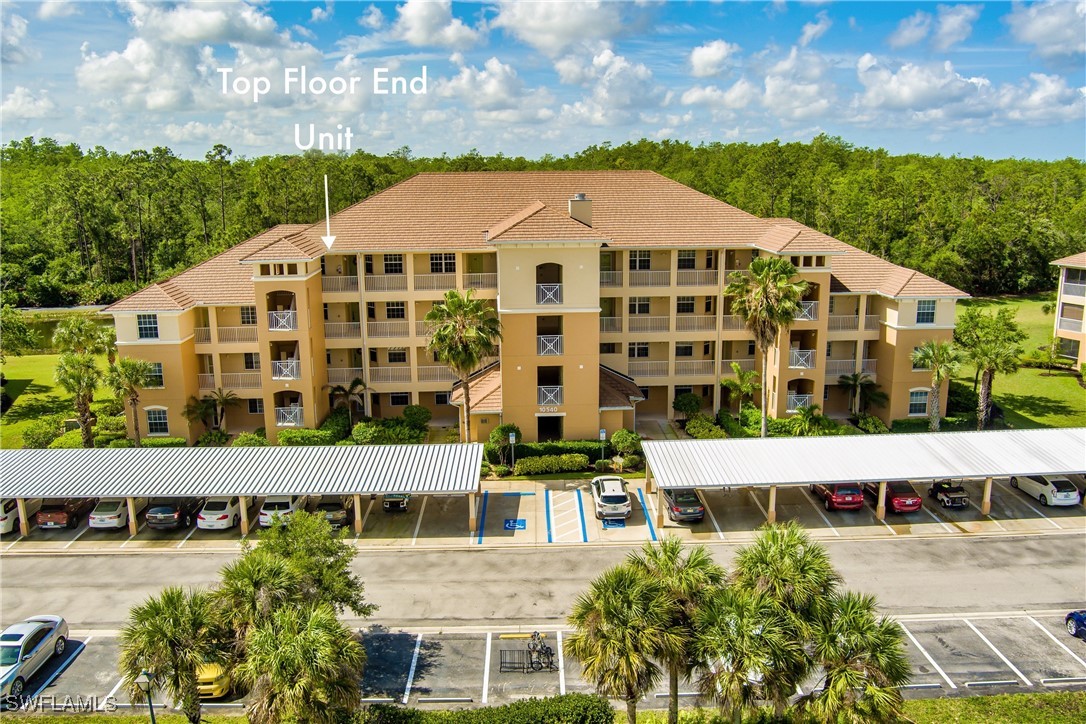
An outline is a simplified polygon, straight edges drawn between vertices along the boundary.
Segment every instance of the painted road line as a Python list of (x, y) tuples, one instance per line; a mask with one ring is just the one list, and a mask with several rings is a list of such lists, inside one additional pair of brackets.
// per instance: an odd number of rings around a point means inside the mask
[(544, 491), (546, 524), (547, 532), (547, 543), (553, 543), (552, 518), (551, 498), (549, 489), (545, 489)]
[(952, 689), (958, 688), (954, 683), (928, 653), (909, 630), (899, 620), (898, 624), (921, 653)]
[(993, 680), (989, 681), (976, 681), (966, 682), (965, 685), (968, 688), (995, 686), (1015, 686), (1019, 685), (1019, 682), (1014, 680)]
[(484, 706), (488, 703), (489, 685), (489, 678), (491, 658), (492, 634), (489, 630), (486, 634), (486, 646), (484, 660), (483, 685), (481, 702)]
[(512, 491), (508, 492), (504, 492), (501, 494), (505, 497), (516, 497), (533, 496), (537, 493), (529, 491)]
[(566, 695), (566, 683), (564, 665), (562, 630), (556, 631), (556, 652), (558, 660), (559, 675), (560, 695)]
[(828, 518), (814, 501), (807, 493), (809, 491), (804, 491), (800, 491), (803, 496), (810, 504), (815, 511), (822, 519), (825, 523), (837, 537), (841, 537), (840, 532), (832, 524)]
[(706, 512), (709, 516), (715, 530), (720, 540), (725, 540), (725, 536), (722, 531), (706, 499), (704, 498), (699, 490), (695, 489), (695, 494), (699, 497)]
[(392, 703), (395, 701), (394, 698), (388, 697), (368, 697), (360, 699), (361, 703), (367, 704), (370, 703)]
[(1010, 662), (989, 640), (984, 634), (980, 632), (972, 622), (963, 618), (962, 621), (968, 625), (984, 642), (1022, 681), (1027, 686), (1032, 686), (1030, 680), (1023, 675), (1021, 671)]
[(420, 509), (419, 514), (414, 531), (411, 544), (413, 547), (416, 543), (422, 520), (424, 515), (425, 509), (429, 496), (423, 496), (423, 501)]
[[(363, 518), (363, 519), (361, 528), (364, 532), (366, 523), (375, 503), (375, 498), (371, 498), (370, 500)], [(360, 534), (361, 530), (359, 533), (356, 533), (356, 539)]]
[(879, 519), (876, 514), (876, 519), (889, 529), (892, 534), (896, 536), (898, 533), (886, 522), (885, 518)]
[(484, 536), (486, 511), (489, 491), (484, 491), (482, 496), (481, 509), (479, 518), (478, 529), (477, 544), (482, 544)]
[[(1025, 501), (1020, 501), (1022, 505), (1023, 505), (1044, 519), (1050, 524), (1057, 529), (1063, 529), (1060, 525), (1031, 504)], [(995, 482), (994, 484), (1006, 490), (1013, 495), (1015, 494), (1009, 487), (1005, 487), (1001, 483)]]
[(574, 489), (574, 493), (576, 497), (580, 519), (582, 542), (584, 543), (588, 543), (587, 528), (584, 509), (583, 498), (580, 489)]
[(133, 540), (146, 525), (146, 522), (145, 522), (138, 526), (136, 534), (130, 536), (122, 543), (120, 547), (123, 548), (132, 540)]
[(89, 525), (87, 525), (70, 541), (63, 547), (66, 551), (73, 544), (89, 530)]
[(762, 513), (766, 520), (768, 521), (768, 513), (762, 505), (755, 494), (754, 490), (750, 489), (748, 492), (754, 501), (756, 505)]
[(657, 537), (654, 526), (652, 522), (651, 515), (646, 504), (642, 488), (638, 487), (637, 490), (638, 496), (648, 527), (652, 542), (657, 542)]
[(175, 548), (179, 549), (190, 539), (197, 529), (195, 525), (194, 525), (187, 535), (179, 542)]
[[(999, 521), (994, 518), (990, 515), (986, 515), (985, 517), (992, 522), (1002, 531), (1006, 532), (1006, 529), (1001, 525)], [(983, 514), (980, 507), (970, 498), (970, 506)]]
[(21, 540), (23, 539), (23, 535), (20, 535), (14, 540), (5, 547), (4, 551), (10, 550), (9, 549)]
[(1086, 662), (1076, 654), (1032, 616), (1027, 616), (1027, 618), (1050, 638), (1054, 642), (1081, 665), (1086, 669)]
[(953, 533), (954, 531), (947, 523), (937, 516), (926, 506), (922, 505), (922, 510), (930, 516), (934, 520), (938, 523), (949, 533)]
[(111, 700), (122, 685), (125, 679), (121, 678), (104, 698), (97, 708), (98, 711), (103, 711), (103, 708), (109, 700)]
[(76, 646), (69, 655), (67, 659), (52, 673), (30, 697), (31, 699), (35, 699), (39, 697), (43, 691), (51, 685), (69, 666), (80, 653), (85, 649), (87, 644), (93, 639), (93, 635), (85, 639)]
[(417, 637), (412, 660), (409, 671), (404, 693), (402, 700), (402, 704), (407, 704), (412, 686), (421, 646), (423, 636), (420, 632)]

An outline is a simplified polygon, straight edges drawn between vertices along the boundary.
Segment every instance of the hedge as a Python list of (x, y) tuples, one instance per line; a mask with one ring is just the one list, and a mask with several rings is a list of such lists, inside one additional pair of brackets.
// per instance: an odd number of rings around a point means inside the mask
[(864, 432), (870, 434), (885, 434), (889, 432), (889, 429), (881, 419), (876, 416), (867, 414), (861, 414), (857, 419), (857, 427)]
[(582, 471), (589, 467), (589, 457), (582, 454), (564, 454), (562, 455), (548, 455), (526, 458), (517, 460), (513, 471), (515, 475), (534, 475), (567, 472)]
[(110, 442), (107, 447), (112, 448), (134, 448), (134, 441), (126, 438), (122, 439), (117, 439)]
[(685, 430), (687, 434), (696, 439), (722, 439), (728, 437), (724, 429), (715, 424), (709, 416), (702, 414), (694, 414), (686, 422)]
[(178, 448), (187, 446), (187, 439), (178, 437), (145, 437), (141, 439), (141, 446), (145, 448)]
[(419, 405), (409, 405), (404, 408), (402, 416), (408, 425), (416, 429), (424, 431), (428, 429), (428, 425), (432, 417), (431, 411), (426, 407)]
[(750, 437), (750, 433), (744, 428), (742, 424), (729, 413), (726, 409), (722, 408), (717, 414), (717, 426), (724, 430), (727, 436), (731, 438), (735, 438)]
[[(609, 459), (612, 453), (610, 445), (606, 443), (602, 446), (603, 450), (602, 455), (600, 441), (576, 440), (574, 441), (559, 441), (528, 443), (520, 443), (515, 446), (514, 457), (517, 462), (523, 459), (544, 456), (555, 456), (569, 454), (578, 454), (586, 456), (590, 463), (600, 459)], [(498, 446), (493, 443), (489, 442), (484, 445), (484, 454), (489, 463), (496, 464), (501, 462)], [(508, 451), (508, 443), (504, 446)]]
[(351, 434), (351, 421), (349, 411), (346, 407), (338, 407), (333, 409), (318, 429), (327, 433), (330, 437), (332, 443), (348, 438)]
[(47, 445), (49, 449), (74, 449), (83, 447), (81, 431), (77, 428), (60, 435)]
[(979, 402), (978, 393), (964, 383), (953, 379), (948, 386), (948, 393), (946, 411), (947, 415), (953, 415), (956, 413), (965, 413), (976, 412)]
[[(976, 413), (970, 413), (957, 416), (949, 416), (942, 419), (940, 426), (940, 431), (961, 431), (976, 430)], [(928, 417), (922, 418), (905, 418), (892, 421), (891, 429), (893, 433), (904, 433), (925, 432), (929, 431), (929, 422)]]
[(401, 417), (376, 420), (369, 420), (357, 423), (349, 435), (355, 444), (363, 445), (386, 444), (421, 444), (425, 442), (428, 434), (426, 429), (414, 428)]
[(500, 706), (448, 711), (424, 711), (383, 704), (370, 706), (359, 713), (357, 719), (358, 724), (613, 724), (615, 720), (615, 710), (607, 700), (595, 695), (572, 693), (543, 699), (531, 698)]
[(279, 431), (278, 438), (278, 446), (310, 446), (333, 445), (336, 441), (328, 430), (317, 430), (302, 428), (290, 428)]
[(259, 447), (268, 446), (268, 442), (266, 438), (255, 433), (246, 432), (242, 432), (231, 442), (230, 447)]
[(41, 417), (28, 423), (22, 434), (24, 448), (31, 448), (42, 449), (47, 448), (58, 438), (63, 434), (64, 415), (56, 414)]

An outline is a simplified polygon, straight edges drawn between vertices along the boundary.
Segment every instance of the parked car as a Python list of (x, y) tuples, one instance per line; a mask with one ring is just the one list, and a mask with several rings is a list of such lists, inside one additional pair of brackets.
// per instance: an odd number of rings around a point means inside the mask
[(10, 626), (0, 634), (0, 700), (5, 701), (23, 696), (26, 682), (54, 656), (60, 656), (65, 652), (69, 626), (62, 617), (53, 615), (39, 615)]
[(98, 502), (98, 498), (71, 498), (67, 499), (53, 499), (44, 501), (37, 514), (36, 521), (39, 528), (76, 528), (79, 524), (81, 518), (89, 513)]
[[(100, 500), (89, 516), (88, 523), (90, 528), (105, 529), (122, 529), (128, 526), (129, 518), (129, 509), (125, 498), (106, 498)], [(137, 516), (147, 505), (147, 498), (133, 498), (134, 509)]]
[(324, 495), (317, 504), (315, 512), (323, 515), (333, 528), (339, 528), (348, 525), (354, 509), (354, 495)]
[(959, 482), (951, 480), (941, 480), (933, 483), (928, 490), (928, 496), (936, 500), (945, 508), (965, 508), (969, 506), (969, 498), (964, 488)]
[(259, 525), (263, 527), (270, 527), (276, 515), (285, 522), (294, 513), (304, 508), (307, 500), (306, 496), (294, 495), (286, 496), (267, 496), (259, 512)]
[(216, 699), (224, 697), (230, 692), (232, 685), (232, 677), (229, 671), (219, 664), (206, 662), (198, 665), (196, 671), (198, 696), (202, 699)]
[(694, 490), (680, 489), (662, 489), (662, 494), (668, 509), (668, 516), (673, 521), (680, 521), (701, 522), (705, 515), (705, 508), (697, 494)]
[[(908, 482), (902, 481), (889, 481), (887, 485), (885, 503), (887, 509), (896, 513), (906, 513), (919, 511), (922, 505), (922, 498)], [(869, 483), (864, 484), (864, 491), (873, 496), (877, 504), (880, 483)]]
[(593, 479), (590, 484), (597, 519), (610, 519), (619, 518), (628, 519), (632, 514), (632, 507), (629, 497), (627, 482), (623, 478), (616, 476), (600, 476)]
[(161, 498), (150, 501), (146, 518), (147, 526), (152, 529), (165, 530), (190, 527), (193, 521), (205, 502), (205, 498), (186, 497), (188, 498)]
[(383, 509), (387, 512), (403, 512), (408, 510), (410, 498), (410, 494), (387, 494), (382, 496), (382, 503)]
[(230, 529), (235, 527), (239, 524), (241, 517), (240, 497), (236, 496), (231, 497), (211, 497), (206, 500), (196, 517), (196, 524), (198, 529)]
[(811, 493), (823, 500), (826, 510), (857, 510), (863, 507), (863, 494), (858, 483), (833, 483), (831, 484), (815, 484), (810, 486)]
[(1068, 632), (1071, 636), (1086, 638), (1086, 609), (1069, 612), (1065, 617), (1065, 625)]
[[(5, 499), (0, 502), (0, 534), (7, 534), (15, 530), (18, 525), (18, 516), (17, 501), (14, 499)], [(38, 512), (42, 505), (42, 499), (37, 498), (25, 500), (25, 507), (28, 520)]]
[(1010, 477), (1010, 485), (1036, 498), (1044, 506), (1052, 505), (1063, 506), (1079, 505), (1081, 499), (1078, 489), (1069, 479), (1063, 476), (1022, 476), (1024, 477)]

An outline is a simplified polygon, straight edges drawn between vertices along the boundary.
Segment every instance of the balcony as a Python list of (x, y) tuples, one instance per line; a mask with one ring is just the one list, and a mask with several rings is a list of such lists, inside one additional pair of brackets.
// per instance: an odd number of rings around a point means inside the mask
[(249, 371), (238, 373), (222, 373), (222, 382), (224, 389), (259, 389), (261, 386), (260, 371)]
[(1062, 288), (1062, 295), (1065, 296), (1086, 297), (1086, 284), (1070, 282), (1065, 281)]
[(790, 351), (789, 368), (798, 369), (810, 369), (814, 368), (815, 350), (810, 350), (794, 349)]
[(817, 320), (818, 306), (818, 302), (814, 301), (801, 301), (799, 309), (794, 317), (795, 321), (813, 321)]
[(293, 310), (285, 311), (268, 311), (268, 318), (269, 330), (273, 332), (282, 331), (293, 331), (298, 329), (297, 312)]
[(304, 423), (303, 408), (300, 406), (292, 406), (290, 407), (279, 407), (275, 408), (276, 423), (277, 427), (301, 427)]
[(1069, 332), (1076, 333), (1082, 332), (1083, 328), (1083, 321), (1080, 319), (1071, 319), (1073, 318), (1060, 317), (1058, 320), (1058, 329)]
[(257, 329), (255, 325), (249, 325), (237, 327), (218, 327), (217, 332), (218, 342), (227, 344), (236, 343), (252, 343), (257, 341)]
[(677, 360), (675, 363), (675, 376), (709, 376), (713, 375), (714, 362), (711, 360)]
[(383, 274), (379, 275), (365, 275), (365, 290), (374, 292), (391, 291), (403, 291), (407, 289), (407, 277), (403, 274)]
[(667, 377), (669, 373), (669, 363), (666, 361), (630, 361), (628, 367), (628, 374), (632, 377), (638, 378), (647, 377)]
[(215, 385), (214, 374), (197, 374), (199, 390), (215, 390)]
[(405, 320), (393, 320), (391, 321), (372, 321), (367, 323), (367, 337), (374, 337), (387, 338), (394, 337), (410, 337), (410, 323)]
[(347, 368), (328, 368), (327, 372), (329, 385), (349, 385), (354, 379), (363, 379), (363, 369), (360, 367), (349, 367)]
[(722, 322), (723, 330), (728, 331), (739, 331), (745, 329), (745, 324), (742, 318), (738, 315), (724, 315)]
[(621, 287), (623, 284), (623, 271), (600, 271), (600, 287)]
[(731, 375), (735, 374), (732, 365), (733, 362), (738, 364), (741, 371), (755, 371), (758, 364), (758, 360), (754, 358), (745, 358), (741, 359), (730, 359), (721, 361), (721, 369), (720, 371), (722, 375)]
[(210, 327), (196, 327), (194, 330), (194, 340), (195, 344), (210, 344), (211, 340)]
[(713, 331), (716, 327), (716, 318), (711, 315), (690, 315), (684, 314), (676, 316), (676, 331)]
[(879, 328), (879, 324), (880, 320), (879, 315), (865, 315), (865, 325), (864, 327), (865, 331), (877, 331)]
[(359, 289), (357, 276), (326, 276), (322, 278), (322, 291), (326, 293), (348, 292), (357, 292)]
[(464, 284), (466, 288), (473, 289), (497, 289), (497, 273), (466, 273), (464, 277)]
[(371, 367), (369, 371), (369, 378), (372, 383), (406, 383), (411, 381), (411, 367)]
[(541, 305), (562, 304), (562, 284), (536, 284), (536, 304)]
[(563, 354), (563, 335), (539, 335), (537, 338), (537, 355), (542, 356), (554, 356)]
[(295, 380), (300, 379), (300, 367), (299, 360), (295, 359), (290, 359), (286, 360), (278, 360), (272, 362), (272, 380)]
[(418, 367), (418, 380), (421, 382), (454, 382), (459, 381), (456, 373), (446, 366), (440, 365), (426, 365)]
[(862, 359), (862, 373), (872, 376), (876, 375), (877, 365), (877, 359)]
[(429, 322), (423, 321), (415, 321), (415, 336), (428, 338), (431, 334), (431, 327)]
[(628, 332), (633, 333), (658, 332), (668, 332), (670, 327), (670, 318), (665, 316), (640, 316), (634, 315), (629, 317), (628, 324)]
[(600, 317), (600, 331), (604, 333), (622, 333), (622, 317)]
[(858, 329), (859, 319), (858, 315), (830, 315), (828, 321), (828, 331), (855, 331)]
[(437, 290), (444, 291), (456, 288), (456, 273), (440, 273), (438, 274), (418, 274), (414, 275), (414, 286), (416, 290), (427, 291)]
[(856, 364), (855, 359), (831, 359), (826, 361), (826, 377), (835, 381), (839, 376), (850, 375), (855, 373)]
[(790, 393), (787, 394), (786, 407), (786, 412), (796, 412), (800, 408), (810, 406), (813, 401), (813, 394), (798, 394)]
[(645, 270), (633, 270), (629, 272), (629, 285), (632, 287), (665, 287), (670, 286), (670, 271), (660, 270), (661, 271)]
[(324, 326), (326, 338), (361, 338), (361, 322), (326, 322)]
[(677, 286), (717, 286), (719, 277), (718, 270), (677, 270)]
[(543, 406), (555, 406), (563, 404), (563, 386), (539, 386), (537, 389), (537, 404)]

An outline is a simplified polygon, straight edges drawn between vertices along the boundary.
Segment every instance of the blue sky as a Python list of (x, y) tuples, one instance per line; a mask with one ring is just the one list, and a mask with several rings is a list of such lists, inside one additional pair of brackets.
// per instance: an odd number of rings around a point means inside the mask
[[(416, 155), (457, 155), (469, 150), (532, 157), (573, 153), (591, 144), (667, 138), (692, 142), (806, 140), (821, 132), (892, 151), (1004, 157), (1086, 158), (1086, 0), (1019, 2), (600, 2), (594, 1), (457, 3), (410, 0), (394, 3), (352, 2), (5, 2), (2, 6), (2, 142), (31, 135), (115, 150), (168, 146), (181, 156), (198, 158), (218, 142), (245, 156), (297, 152), (312, 130), (331, 133), (345, 146), (345, 129), (351, 129), (350, 149), (384, 153), (408, 145)], [(351, 93), (301, 93), (284, 85), (287, 70), (304, 68), (309, 78), (358, 78)], [(374, 68), (386, 68), (389, 76), (418, 77), (426, 67), (426, 93), (374, 94)], [(253, 87), (267, 78), (267, 91), (254, 100)]]

